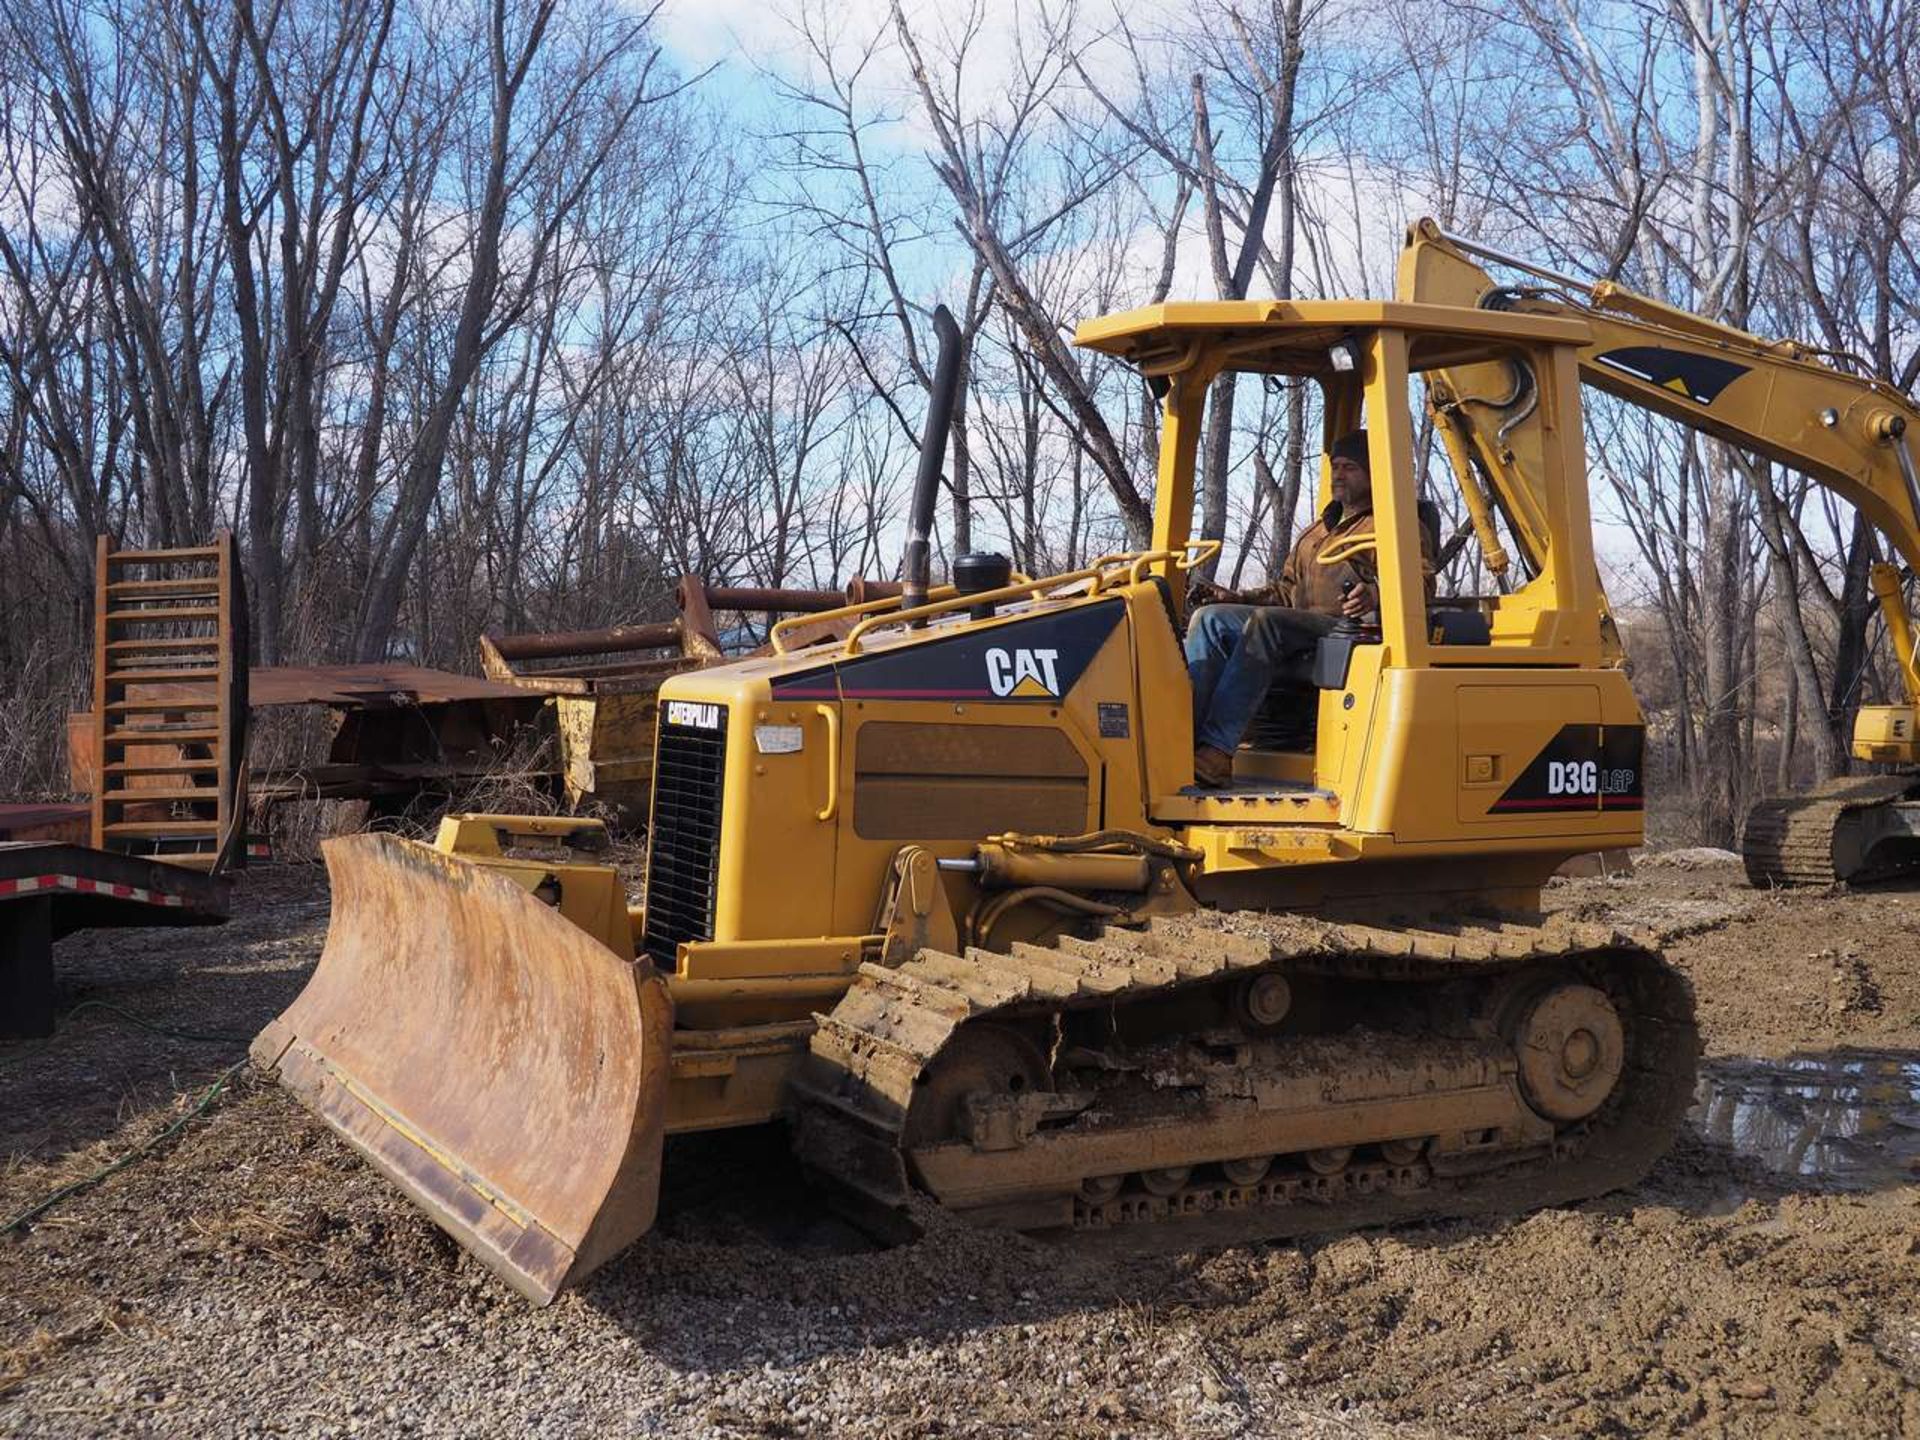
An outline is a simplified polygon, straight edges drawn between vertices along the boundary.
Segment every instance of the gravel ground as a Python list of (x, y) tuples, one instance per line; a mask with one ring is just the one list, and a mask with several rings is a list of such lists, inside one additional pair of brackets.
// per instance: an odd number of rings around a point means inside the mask
[[(795, 1176), (778, 1133), (748, 1132), (673, 1142), (661, 1225), (581, 1291), (536, 1311), (503, 1289), (276, 1088), (239, 1069), (199, 1115), (126, 1169), (0, 1242), (0, 1433), (860, 1435), (1478, 1436), (1920, 1434), (1920, 1188), (1902, 1137), (1920, 1128), (1920, 895), (1761, 895), (1741, 888), (1737, 868), (1710, 860), (1553, 887), (1554, 906), (1658, 930), (1697, 988), (1712, 1066), (1779, 1079), (1778, 1057), (1869, 1068), (1877, 1078), (1867, 1122), (1763, 1105), (1757, 1130), (1723, 1105), (1635, 1190), (1516, 1221), (1420, 1226), (1305, 1242), (1120, 1260), (931, 1221), (921, 1242), (879, 1251), (827, 1214)], [(243, 1043), (159, 1035), (91, 1006), (49, 1042), (0, 1048), (0, 1218), (11, 1215), (178, 1123), (243, 1053)], [(58, 949), (63, 1005), (102, 1000), (167, 1029), (247, 1037), (296, 993), (319, 950), (327, 913), (319, 871), (284, 867), (247, 877), (234, 923), (215, 931), (80, 935)], [(1779, 1146), (1813, 1122), (1853, 1130), (1825, 1173), (1799, 1174)]]

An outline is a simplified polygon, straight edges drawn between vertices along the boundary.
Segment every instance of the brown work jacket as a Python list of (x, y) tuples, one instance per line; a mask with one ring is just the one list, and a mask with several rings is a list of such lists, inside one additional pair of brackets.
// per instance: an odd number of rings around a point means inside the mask
[[(1333, 501), (1296, 541), (1277, 580), (1245, 597), (1245, 603), (1279, 605), (1333, 615), (1341, 614), (1342, 584), (1351, 581), (1377, 585), (1377, 559), (1371, 549), (1335, 565), (1319, 565), (1318, 556), (1331, 542), (1374, 533), (1374, 516), (1370, 506), (1345, 514), (1339, 501)], [(1434, 542), (1424, 525), (1419, 526), (1425, 598), (1430, 602), (1435, 594)]]

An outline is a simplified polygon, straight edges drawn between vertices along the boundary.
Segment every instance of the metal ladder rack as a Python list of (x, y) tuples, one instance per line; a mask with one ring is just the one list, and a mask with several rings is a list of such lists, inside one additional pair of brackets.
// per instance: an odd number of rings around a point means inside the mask
[(213, 872), (244, 862), (242, 791), (247, 713), (246, 611), (235, 537), (223, 530), (213, 545), (183, 549), (111, 551), (105, 535), (98, 540), (96, 572), (94, 718), (99, 773), (92, 804), (92, 845)]

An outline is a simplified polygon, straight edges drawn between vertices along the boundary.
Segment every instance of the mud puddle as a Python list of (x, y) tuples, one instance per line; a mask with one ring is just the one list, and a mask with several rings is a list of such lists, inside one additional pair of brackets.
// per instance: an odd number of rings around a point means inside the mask
[(1701, 1135), (1757, 1159), (1781, 1174), (1819, 1177), (1853, 1190), (1920, 1182), (1920, 1052), (1841, 1049), (1777, 1060), (1730, 1058), (1703, 1062), (1690, 1121)]

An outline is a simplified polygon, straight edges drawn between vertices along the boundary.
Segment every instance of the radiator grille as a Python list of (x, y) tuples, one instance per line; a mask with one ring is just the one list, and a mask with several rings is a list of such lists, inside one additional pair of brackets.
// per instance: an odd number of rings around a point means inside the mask
[(673, 968), (679, 943), (711, 939), (721, 830), (728, 710), (717, 706), (718, 726), (710, 729), (672, 723), (664, 718), (664, 705), (657, 748), (642, 949), (662, 969)]

